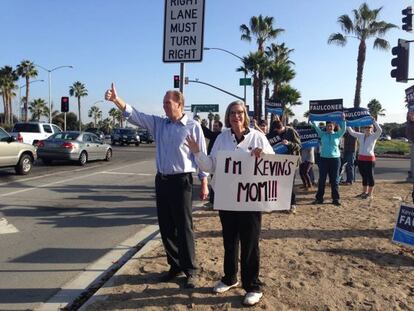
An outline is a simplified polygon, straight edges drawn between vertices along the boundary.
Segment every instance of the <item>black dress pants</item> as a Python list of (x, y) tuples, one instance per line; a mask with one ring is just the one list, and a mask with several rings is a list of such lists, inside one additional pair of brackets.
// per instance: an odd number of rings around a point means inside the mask
[(174, 175), (165, 175), (157, 174), (155, 183), (158, 221), (162, 240), (166, 253), (168, 263), (173, 270), (182, 271), (188, 276), (194, 274), (196, 269), (195, 258), (195, 252), (193, 228), (192, 215), (192, 189), (193, 181), (191, 173), (185, 173)]
[(220, 210), (219, 213), (222, 226), (222, 231), (225, 254), (224, 255), (224, 276), (221, 281), (229, 286), (237, 282), (239, 247), (239, 242), (241, 247), (241, 279), (243, 289), (247, 292), (261, 292), (261, 283), (259, 279), (260, 255), (259, 244), (259, 240), (261, 229), (261, 220), (262, 216), (261, 212), (225, 211)]

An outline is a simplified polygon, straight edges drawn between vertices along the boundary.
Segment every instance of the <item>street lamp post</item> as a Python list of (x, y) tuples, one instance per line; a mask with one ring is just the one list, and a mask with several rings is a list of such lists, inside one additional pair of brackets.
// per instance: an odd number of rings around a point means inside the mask
[[(237, 55), (232, 52), (225, 49), (212, 47), (204, 47), (204, 50), (217, 50), (222, 51), (231, 55), (239, 59), (243, 62), (243, 58)], [(244, 102), (247, 107), (246, 98), (246, 85), (244, 82)], [(244, 78), (246, 81), (246, 78), (247, 74), (245, 70), (244, 73)]]
[(49, 69), (37, 64), (34, 65), (48, 72), (48, 80), (49, 98), (48, 102), (49, 108), (49, 123), (51, 123), (52, 108), (51, 105), (51, 73), (56, 70), (63, 68), (73, 68), (73, 66), (69, 65), (65, 65), (54, 67), (56, 68)]
[[(21, 103), (22, 105), (21, 98), (21, 89), (27, 86), (27, 84), (25, 84), (19, 87), (19, 100), (18, 105), (19, 117), (19, 121), (22, 120), (23, 117), (22, 112)], [(36, 80), (30, 81), (30, 83), (40, 82), (44, 82), (44, 80), (42, 79), (38, 79)], [(28, 102), (27, 104), (29, 104)]]

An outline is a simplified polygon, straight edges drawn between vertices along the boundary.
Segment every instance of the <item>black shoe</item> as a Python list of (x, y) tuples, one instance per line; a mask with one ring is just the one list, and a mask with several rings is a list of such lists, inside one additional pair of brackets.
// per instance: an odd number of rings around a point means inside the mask
[(188, 276), (187, 276), (185, 284), (185, 288), (191, 289), (196, 287), (196, 280), (194, 276), (190, 275)]
[(339, 200), (333, 200), (332, 204), (336, 206), (341, 206), (341, 204)]
[(314, 205), (323, 204), (323, 200), (320, 200), (316, 199), (311, 203)]
[(159, 278), (159, 282), (167, 282), (171, 281), (177, 277), (181, 272), (182, 271), (173, 268), (169, 268), (171, 269), (167, 272), (164, 272)]

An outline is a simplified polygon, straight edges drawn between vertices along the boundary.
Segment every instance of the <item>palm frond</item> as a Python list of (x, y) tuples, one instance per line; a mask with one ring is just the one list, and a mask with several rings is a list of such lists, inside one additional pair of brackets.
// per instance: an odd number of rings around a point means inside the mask
[(328, 44), (336, 44), (340, 46), (345, 46), (347, 42), (347, 40), (345, 36), (340, 33), (332, 33), (328, 39)]
[(373, 45), (374, 48), (385, 50), (389, 50), (390, 46), (389, 42), (387, 40), (380, 38), (376, 38)]

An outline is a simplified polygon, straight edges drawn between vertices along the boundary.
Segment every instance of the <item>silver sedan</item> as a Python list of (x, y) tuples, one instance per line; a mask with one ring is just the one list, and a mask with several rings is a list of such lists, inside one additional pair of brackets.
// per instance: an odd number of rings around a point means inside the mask
[(67, 131), (54, 134), (47, 139), (39, 142), (37, 151), (38, 157), (46, 164), (50, 164), (52, 161), (57, 160), (76, 161), (80, 165), (85, 165), (88, 161), (95, 160), (101, 160), (110, 161), (112, 157), (112, 150), (111, 146), (105, 143), (94, 134), (93, 133), (73, 131)]

